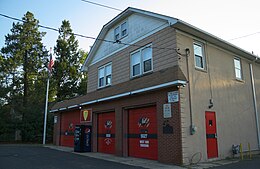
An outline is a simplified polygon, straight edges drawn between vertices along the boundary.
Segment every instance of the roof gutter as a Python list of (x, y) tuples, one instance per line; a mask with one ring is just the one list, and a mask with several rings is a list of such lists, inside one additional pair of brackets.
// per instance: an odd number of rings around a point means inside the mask
[(197, 37), (199, 37), (215, 45), (232, 52), (238, 55), (246, 57), (248, 59), (253, 61), (256, 58), (260, 59), (259, 57), (241, 48), (236, 46), (231, 43), (220, 38), (214, 35), (203, 30), (192, 25), (181, 20), (178, 20), (177, 23), (173, 24), (171, 24), (171, 26), (182, 31)]
[(174, 85), (186, 85), (187, 82), (183, 80), (176, 80), (171, 82), (170, 82), (145, 88), (132, 91), (112, 96), (106, 97), (99, 99), (94, 100), (86, 102), (80, 104), (67, 107), (57, 109), (53, 110), (50, 110), (50, 113), (58, 112), (59, 111), (66, 110), (79, 107), (81, 106), (88, 105), (105, 101), (107, 101), (120, 98), (127, 96), (133, 95), (146, 92), (163, 88), (168, 87)]

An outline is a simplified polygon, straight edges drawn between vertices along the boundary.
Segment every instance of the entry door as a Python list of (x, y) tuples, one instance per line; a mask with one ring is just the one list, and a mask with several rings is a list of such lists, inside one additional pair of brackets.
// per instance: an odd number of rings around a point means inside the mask
[(215, 112), (207, 112), (205, 113), (206, 121), (206, 131), (207, 149), (207, 154), (208, 158), (214, 158), (218, 157), (218, 151), (217, 138), (216, 123), (216, 119)]

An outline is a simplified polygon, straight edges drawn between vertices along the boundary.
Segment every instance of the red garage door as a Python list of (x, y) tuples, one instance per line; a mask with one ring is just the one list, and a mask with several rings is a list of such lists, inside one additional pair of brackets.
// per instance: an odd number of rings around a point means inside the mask
[(129, 156), (148, 159), (157, 160), (158, 158), (158, 153), (157, 132), (157, 124), (156, 111), (156, 107), (149, 107), (145, 108), (133, 109), (129, 110), (129, 125), (128, 132), (129, 132), (128, 136)]
[(113, 112), (109, 112), (111, 113), (103, 113), (98, 115), (98, 152), (106, 153), (111, 154), (115, 154), (115, 113)]
[(80, 123), (80, 116), (79, 111), (74, 111), (72, 112), (65, 112), (61, 114), (61, 136), (60, 141), (61, 146), (74, 147), (74, 135), (75, 125)]

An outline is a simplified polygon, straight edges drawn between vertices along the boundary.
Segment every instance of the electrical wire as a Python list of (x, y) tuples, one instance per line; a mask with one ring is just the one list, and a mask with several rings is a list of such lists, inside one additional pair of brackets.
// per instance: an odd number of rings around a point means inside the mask
[[(146, 46), (145, 45), (141, 45), (126, 43), (121, 42), (120, 40), (116, 40), (116, 41), (104, 39), (98, 38), (93, 37), (80, 34), (76, 33), (69, 33), (72, 35), (88, 39), (96, 40), (115, 44), (115, 43), (127, 46), (142, 47)], [(10, 19), (18, 21), (25, 23), (27, 22), (25, 21), (24, 20), (13, 17), (6, 15), (0, 13), (0, 16)], [(50, 30), (54, 31), (59, 32), (59, 29), (48, 26), (43, 26), (45, 25), (38, 24), (39, 27)], [(176, 48), (167, 48), (151, 46), (150, 48), (154, 49), (165, 50), (176, 50)]]
[(259, 34), (260, 32), (256, 32), (254, 33), (253, 33), (242, 36), (235, 38), (227, 40), (230, 41), (243, 38), (257, 34)]
[(123, 10), (116, 8), (105, 5), (98, 3), (93, 2), (85, 0), (81, 0), (81, 1), (92, 4), (103, 7), (114, 10), (119, 11), (123, 11)]

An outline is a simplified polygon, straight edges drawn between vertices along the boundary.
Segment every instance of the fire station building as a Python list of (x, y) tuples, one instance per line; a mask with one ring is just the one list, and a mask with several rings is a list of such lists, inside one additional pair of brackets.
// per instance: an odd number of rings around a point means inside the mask
[[(232, 145), (242, 144), (246, 145), (250, 143), (252, 151), (259, 151), (260, 145), (259, 121), (260, 99), (260, 61), (258, 57), (215, 36), (178, 19), (134, 8), (128, 8), (103, 26), (81, 70), (88, 72), (88, 79), (87, 94), (69, 100), (65, 100), (57, 103), (51, 108), (50, 112), (54, 113), (54, 145), (74, 147), (74, 133), (76, 125), (86, 125), (91, 126), (91, 151), (112, 154), (117, 156), (142, 158), (154, 160), (165, 163), (182, 164), (188, 164), (195, 154), (199, 155), (202, 161), (227, 158), (232, 155)], [(248, 151), (247, 147), (242, 151)]]

